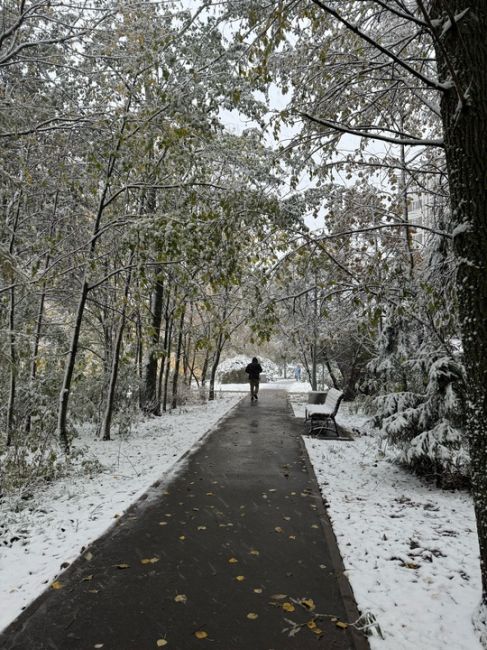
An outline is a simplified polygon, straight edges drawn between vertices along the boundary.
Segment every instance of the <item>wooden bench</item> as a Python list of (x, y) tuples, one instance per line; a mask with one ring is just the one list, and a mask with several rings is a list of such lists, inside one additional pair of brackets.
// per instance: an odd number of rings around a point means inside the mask
[[(324, 404), (308, 404), (305, 408), (305, 424), (308, 424), (308, 430), (309, 434), (318, 433), (325, 431), (333, 431), (338, 438), (339, 434), (335, 419), (343, 396), (343, 392), (333, 388), (328, 391)], [(326, 426), (331, 421), (334, 427)]]

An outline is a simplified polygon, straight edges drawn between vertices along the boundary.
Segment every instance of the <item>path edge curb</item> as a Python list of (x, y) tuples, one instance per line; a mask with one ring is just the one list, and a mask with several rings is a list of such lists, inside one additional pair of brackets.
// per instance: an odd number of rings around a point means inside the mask
[[(346, 613), (349, 621), (356, 621), (361, 615), (358, 609), (353, 591), (349, 581), (345, 574), (345, 568), (338, 544), (331, 522), (330, 518), (324, 505), (323, 498), (315, 472), (307, 451), (303, 436), (299, 434), (300, 444), (303, 452), (303, 456), (307, 469), (314, 485), (314, 491), (317, 497), (317, 510), (324, 535), (329, 548), (338, 583), (340, 593), (342, 597)], [(354, 628), (349, 627), (350, 635), (355, 650), (370, 650), (370, 646), (365, 634)]]

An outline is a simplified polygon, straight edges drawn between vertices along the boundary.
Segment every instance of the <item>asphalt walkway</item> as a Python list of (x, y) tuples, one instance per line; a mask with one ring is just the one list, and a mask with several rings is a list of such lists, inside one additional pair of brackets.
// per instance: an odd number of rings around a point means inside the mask
[(101, 648), (105, 650), (150, 650), (160, 647), (177, 650), (211, 648), (215, 650), (367, 650), (368, 644), (360, 633), (346, 625), (358, 616), (343, 569), (334, 537), (300, 439), (303, 424), (292, 417), (283, 391), (261, 391), (258, 403), (245, 398), (191, 456), (170, 485), (156, 485), (118, 521), (117, 525), (95, 543), (58, 578), (60, 588), (47, 590), (0, 637), (0, 647), (5, 650), (61, 650)]

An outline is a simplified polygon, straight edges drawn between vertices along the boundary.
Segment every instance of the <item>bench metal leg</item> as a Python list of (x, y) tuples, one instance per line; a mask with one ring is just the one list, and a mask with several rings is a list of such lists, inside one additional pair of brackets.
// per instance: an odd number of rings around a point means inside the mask
[[(327, 431), (335, 433), (336, 437), (338, 438), (340, 434), (336, 422), (335, 418), (331, 416), (320, 418), (316, 418), (310, 417), (305, 420), (305, 426), (307, 423), (308, 430), (308, 434), (312, 435)], [(333, 426), (326, 426), (326, 425), (330, 419)]]

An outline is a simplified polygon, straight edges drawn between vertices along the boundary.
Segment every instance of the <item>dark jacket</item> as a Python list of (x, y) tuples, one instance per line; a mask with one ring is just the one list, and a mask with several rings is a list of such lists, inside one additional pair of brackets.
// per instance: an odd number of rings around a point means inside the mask
[(249, 374), (249, 379), (254, 380), (259, 380), (259, 375), (264, 371), (259, 363), (250, 362), (247, 366), (245, 370), (245, 372)]

